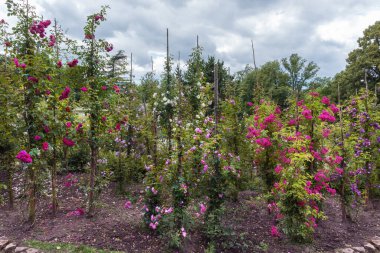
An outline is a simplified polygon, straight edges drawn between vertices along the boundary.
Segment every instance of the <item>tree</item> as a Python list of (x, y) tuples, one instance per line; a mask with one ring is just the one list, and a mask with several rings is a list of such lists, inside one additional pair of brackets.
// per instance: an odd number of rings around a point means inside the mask
[(351, 95), (356, 93), (362, 87), (366, 86), (372, 91), (380, 80), (380, 21), (377, 22), (363, 31), (363, 37), (360, 37), (357, 42), (359, 47), (350, 52), (346, 60), (347, 64), (346, 69), (335, 76), (335, 80), (332, 85), (334, 90), (337, 90), (337, 85), (339, 82), (341, 89), (341, 98), (346, 99)]
[(191, 107), (194, 112), (194, 116), (199, 111), (200, 103), (199, 92), (200, 94), (200, 83), (203, 76), (204, 66), (205, 64), (202, 55), (203, 47), (198, 46), (194, 48), (191, 53), (187, 62), (187, 69), (184, 75), (184, 92), (187, 99), (190, 103)]
[(127, 56), (126, 56), (124, 51), (123, 50), (119, 50), (116, 54), (111, 57), (106, 66), (107, 68), (107, 76), (111, 78), (115, 78), (120, 77), (126, 74), (127, 73), (126, 69), (127, 63)]
[[(308, 88), (310, 83), (316, 75), (319, 69), (319, 67), (313, 62), (307, 63), (307, 60), (302, 58), (297, 54), (292, 54), (288, 59), (284, 57), (281, 61), (283, 66), (289, 77), (289, 84), (293, 91), (295, 97), (295, 101), (297, 105), (302, 91), (304, 88)], [(298, 120), (298, 106), (296, 106), (296, 117)], [(299, 124), (297, 119), (296, 131), (298, 131)]]
[(282, 71), (280, 63), (277, 61), (270, 61), (261, 66), (259, 70), (258, 77), (264, 91), (264, 94), (275, 102), (282, 107), (285, 107), (287, 99), (291, 92), (288, 86), (289, 78), (287, 74)]
[(308, 87), (310, 83), (316, 75), (319, 69), (319, 67), (313, 62), (308, 62), (297, 54), (293, 54), (288, 58), (284, 58), (281, 60), (283, 68), (287, 73), (289, 77), (289, 84), (293, 91), (296, 92), (298, 98), (302, 90)]

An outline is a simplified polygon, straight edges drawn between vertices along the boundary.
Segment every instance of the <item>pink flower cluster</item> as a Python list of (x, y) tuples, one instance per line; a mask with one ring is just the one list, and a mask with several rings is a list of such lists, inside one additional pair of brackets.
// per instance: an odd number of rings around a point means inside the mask
[(339, 108), (334, 104), (332, 104), (328, 107), (332, 110), (333, 113), (338, 113), (339, 112)]
[(85, 39), (94, 39), (95, 37), (95, 35), (93, 34), (88, 33), (86, 34), (85, 35)]
[(67, 188), (68, 188), (76, 184), (77, 182), (78, 184), (78, 179), (71, 173), (70, 173), (64, 177), (64, 181), (63, 185)]
[(63, 100), (67, 98), (68, 98), (69, 95), (71, 90), (70, 87), (66, 86), (64, 90), (61, 95), (60, 94), (59, 100)]
[(47, 151), (49, 147), (49, 146), (48, 142), (44, 142), (43, 141), (42, 146), (43, 151)]
[(290, 119), (288, 122), (288, 126), (295, 126), (297, 124), (297, 120), (295, 119)]
[(319, 116), (318, 117), (320, 120), (333, 123), (336, 120), (334, 116), (330, 114), (327, 110), (323, 110)]
[(132, 204), (130, 200), (127, 200), (125, 204), (124, 203), (124, 208), (127, 209), (128, 209), (132, 208)]
[[(173, 208), (172, 207), (168, 208), (162, 208), (158, 206), (156, 206), (154, 210), (155, 210), (157, 214), (155, 215), (151, 214), (150, 219), (149, 227), (153, 230), (156, 230), (163, 215), (169, 214), (173, 212)], [(148, 212), (149, 210), (146, 206), (144, 210)]]
[(39, 79), (33, 76), (28, 76), (27, 80), (32, 83), (38, 83), (39, 80), (37, 80)]
[(104, 17), (102, 15), (98, 14), (97, 13), (94, 17), (95, 21), (100, 21), (98, 20), (104, 21)]
[(322, 130), (322, 135), (324, 138), (328, 138), (331, 132), (332, 131), (328, 128), (326, 128)]
[(261, 146), (265, 148), (266, 148), (272, 145), (271, 140), (270, 142), (270, 138), (266, 137), (268, 138), (260, 138), (256, 140), (256, 143)]
[(65, 137), (63, 137), (62, 141), (64, 145), (69, 146), (67, 147), (71, 147), (75, 145), (75, 142), (72, 140)]
[(267, 124), (274, 122), (276, 117), (275, 116), (274, 114), (271, 114), (264, 119), (264, 123)]
[(276, 226), (272, 225), (271, 227), (271, 231), (269, 232), (271, 232), (271, 236), (274, 237), (280, 237), (280, 234)]
[(25, 69), (26, 68), (26, 64), (24, 63), (22, 63), (20, 64), (17, 58), (14, 58), (14, 63), (17, 68), (21, 68)]
[(48, 46), (51, 47), (53, 47), (55, 45), (56, 41), (56, 39), (54, 35), (50, 35), (49, 38), (49, 42)]
[(45, 30), (51, 23), (51, 21), (49, 20), (43, 20), (37, 23), (37, 21), (34, 21), (32, 25), (29, 30), (32, 34), (37, 34), (42, 38), (44, 38), (46, 33), (45, 34)]
[(24, 150), (21, 150), (16, 156), (16, 158), (20, 160), (21, 162), (26, 163), (31, 163), (33, 162), (32, 158), (30, 154)]
[(105, 48), (106, 51), (109, 52), (113, 50), (113, 44), (109, 43), (106, 43)]
[(312, 115), (311, 110), (307, 109), (304, 109), (301, 113), (305, 118), (306, 119), (311, 120), (313, 118)]
[(68, 66), (70, 67), (74, 67), (78, 64), (78, 60), (76, 59), (72, 60), (72, 61), (67, 63)]
[(323, 96), (321, 100), (322, 103), (326, 105), (330, 105), (330, 100), (325, 96)]
[(80, 90), (83, 92), (87, 92), (88, 90), (88, 88), (84, 86), (85, 87), (81, 87)]
[(247, 139), (250, 139), (254, 137), (259, 137), (261, 133), (261, 131), (250, 126), (248, 128), (248, 134), (246, 136)]

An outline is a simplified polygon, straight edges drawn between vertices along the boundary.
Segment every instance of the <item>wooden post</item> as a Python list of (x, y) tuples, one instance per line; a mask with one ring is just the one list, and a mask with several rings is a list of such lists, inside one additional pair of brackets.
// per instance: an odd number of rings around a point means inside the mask
[[(167, 83), (167, 91), (171, 90), (170, 89), (170, 71), (169, 52), (169, 32), (167, 27), (167, 58), (166, 65)], [(168, 139), (169, 145), (168, 144), (169, 157), (172, 151), (172, 112), (171, 110), (169, 114), (168, 125)]]
[(252, 52), (253, 56), (254, 69), (257, 70), (257, 68), (255, 58), (255, 54), (254, 49), (253, 40), (251, 39)]
[(214, 109), (215, 127), (215, 134), (217, 134), (218, 128), (218, 120), (219, 122), (218, 115), (218, 97), (219, 93), (218, 88), (218, 65), (216, 62), (214, 65)]
[(132, 85), (133, 79), (133, 55), (131, 51), (131, 60), (130, 75), (130, 85)]
[(341, 189), (340, 188), (341, 194), (341, 216), (342, 222), (346, 222), (347, 220), (347, 215), (345, 197), (346, 179), (347, 175), (346, 170), (344, 167), (345, 152), (344, 145), (344, 135), (343, 131), (342, 112), (342, 108), (340, 100), (340, 85), (338, 81), (338, 99), (339, 115), (340, 131), (342, 146), (343, 160), (342, 160), (340, 165), (342, 170), (343, 170), (342, 176)]

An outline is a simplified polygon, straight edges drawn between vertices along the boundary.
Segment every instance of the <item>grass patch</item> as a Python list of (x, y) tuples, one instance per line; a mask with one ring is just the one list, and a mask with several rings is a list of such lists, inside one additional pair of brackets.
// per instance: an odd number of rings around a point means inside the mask
[(53, 253), (57, 252), (62, 253), (122, 253), (118, 251), (113, 251), (103, 250), (91, 247), (84, 245), (76, 245), (68, 243), (58, 243), (60, 242), (55, 243), (45, 242), (33, 240), (28, 240), (26, 241), (25, 242), (26, 246), (38, 249), (43, 251), (47, 253)]

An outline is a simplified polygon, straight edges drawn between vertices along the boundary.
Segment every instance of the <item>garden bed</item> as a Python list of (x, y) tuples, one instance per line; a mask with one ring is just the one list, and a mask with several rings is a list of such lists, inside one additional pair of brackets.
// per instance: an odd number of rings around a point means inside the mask
[[(60, 177), (60, 207), (56, 217), (53, 217), (49, 208), (50, 203), (48, 197), (41, 197), (38, 206), (38, 217), (32, 229), (25, 222), (25, 201), (18, 200), (14, 209), (10, 210), (4, 206), (0, 208), (0, 236), (4, 235), (18, 242), (29, 240), (35, 240), (47, 242), (73, 243), (78, 245), (82, 244), (104, 249), (131, 252), (167, 252), (166, 242), (158, 235), (144, 228), (142, 223), (143, 207), (142, 185), (132, 185), (128, 188), (129, 198), (117, 197), (111, 186), (102, 193), (101, 202), (98, 202), (96, 216), (90, 219), (84, 215), (70, 216), (69, 213), (83, 207), (85, 202), (82, 194), (77, 187), (64, 187), (64, 177)], [(226, 235), (220, 243), (225, 252), (331, 252), (335, 249), (348, 245), (360, 245), (366, 240), (375, 235), (380, 235), (380, 206), (377, 202), (374, 209), (360, 212), (358, 217), (358, 222), (343, 224), (340, 219), (340, 207), (338, 199), (333, 197), (326, 200), (324, 207), (328, 220), (320, 221), (316, 230), (314, 243), (304, 245), (292, 243), (281, 234), (281, 238), (271, 237), (270, 228), (273, 223), (273, 217), (268, 214), (265, 201), (252, 191), (244, 191), (239, 194), (238, 202), (228, 201), (225, 208), (226, 212), (223, 217), (223, 223), (226, 228)], [(184, 243), (186, 252), (203, 252), (206, 244), (198, 226), (193, 231), (189, 231)], [(133, 200), (132, 208), (126, 209), (124, 205), (127, 199)], [(82, 175), (76, 175), (79, 179)]]

